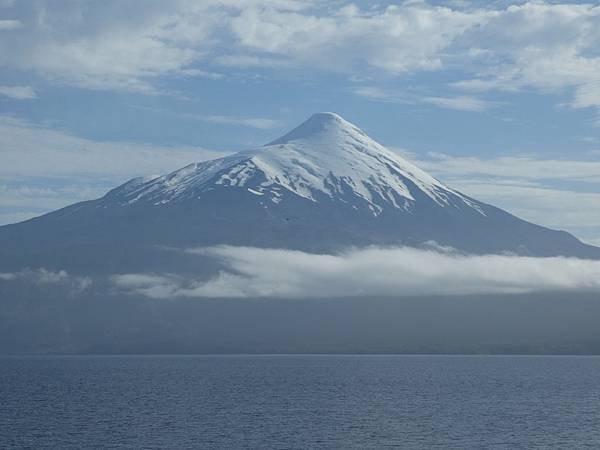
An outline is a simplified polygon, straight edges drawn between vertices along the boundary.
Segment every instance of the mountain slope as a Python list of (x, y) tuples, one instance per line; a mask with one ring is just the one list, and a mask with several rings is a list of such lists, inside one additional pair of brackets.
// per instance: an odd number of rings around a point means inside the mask
[(359, 129), (333, 113), (319, 113), (286, 135), (264, 146), (212, 161), (192, 164), (167, 175), (151, 179), (135, 178), (97, 200), (83, 202), (19, 224), (0, 227), (0, 271), (24, 267), (65, 268), (78, 271), (200, 270), (212, 263), (168, 249), (223, 244), (286, 248), (317, 252), (335, 251), (350, 246), (381, 245), (422, 245), (430, 241), (475, 253), (512, 253), (541, 256), (564, 255), (600, 259), (600, 249), (582, 243), (568, 233), (551, 230), (519, 219), (497, 208), (477, 201), (450, 188), (371, 139)]

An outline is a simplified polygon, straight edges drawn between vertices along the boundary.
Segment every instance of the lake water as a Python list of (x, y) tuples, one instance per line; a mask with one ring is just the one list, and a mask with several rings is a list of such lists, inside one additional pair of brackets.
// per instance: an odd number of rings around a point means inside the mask
[(433, 448), (600, 448), (600, 357), (433, 356), (322, 356), (220, 356), (8, 357), (0, 359), (0, 448), (224, 448)]

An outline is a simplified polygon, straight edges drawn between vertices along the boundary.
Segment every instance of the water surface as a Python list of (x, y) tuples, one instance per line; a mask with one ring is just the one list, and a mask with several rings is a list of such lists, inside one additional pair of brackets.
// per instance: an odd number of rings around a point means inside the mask
[(132, 356), (8, 357), (0, 359), (0, 448), (271, 448), (497, 448), (600, 448), (600, 357), (439, 356), (322, 356)]

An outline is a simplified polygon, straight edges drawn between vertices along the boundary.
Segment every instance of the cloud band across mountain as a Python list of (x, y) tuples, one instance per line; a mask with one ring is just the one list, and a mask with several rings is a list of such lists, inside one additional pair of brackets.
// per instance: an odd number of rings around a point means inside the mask
[(600, 292), (600, 261), (560, 257), (540, 258), (505, 255), (489, 255), (479, 256), (463, 254), (444, 248), (421, 249), (404, 247), (356, 249), (334, 255), (309, 253), (298, 251), (244, 247), (221, 246), (188, 250), (186, 252), (221, 260), (226, 269), (207, 281), (199, 281), (190, 277), (170, 274), (124, 274), (111, 277), (113, 285), (123, 292), (157, 298), (189, 297), (194, 298), (325, 298), (387, 296), (392, 297), (434, 295), (510, 294), (546, 291), (583, 292)]

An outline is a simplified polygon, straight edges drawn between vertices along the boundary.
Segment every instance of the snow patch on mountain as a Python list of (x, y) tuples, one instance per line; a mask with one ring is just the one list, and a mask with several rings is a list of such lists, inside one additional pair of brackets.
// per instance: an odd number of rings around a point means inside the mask
[(446, 186), (428, 174), (368, 137), (362, 130), (333, 113), (320, 113), (314, 115), (301, 125), (282, 137), (264, 146), (245, 151), (223, 158), (189, 165), (170, 174), (140, 183), (133, 180), (110, 193), (123, 205), (130, 205), (142, 201), (157, 205), (197, 198), (204, 192), (219, 188), (243, 188), (252, 194), (262, 196), (267, 194), (272, 203), (280, 203), (286, 191), (317, 203), (321, 195), (354, 204), (354, 200), (366, 202), (374, 215), (379, 215), (386, 207), (410, 211), (416, 200), (417, 190), (423, 193), (439, 206), (470, 207), (484, 214), (479, 204)]

